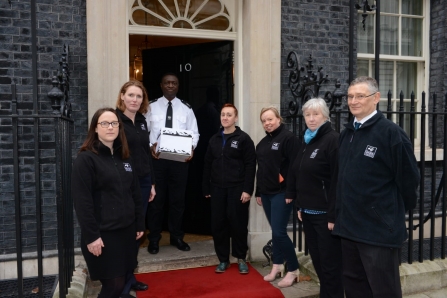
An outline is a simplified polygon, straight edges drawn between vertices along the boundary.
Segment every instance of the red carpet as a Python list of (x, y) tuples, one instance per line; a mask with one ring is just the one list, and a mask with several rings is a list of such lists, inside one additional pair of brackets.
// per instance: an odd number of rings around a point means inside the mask
[(262, 277), (253, 267), (249, 265), (250, 273), (242, 276), (239, 272), (237, 264), (231, 264), (231, 267), (224, 273), (218, 274), (214, 272), (215, 266), (188, 269), (141, 274), (136, 275), (137, 280), (148, 284), (149, 288), (147, 291), (137, 292), (137, 298), (185, 297), (218, 298), (269, 298), (284, 297), (279, 289), (276, 288), (268, 282), (264, 281)]

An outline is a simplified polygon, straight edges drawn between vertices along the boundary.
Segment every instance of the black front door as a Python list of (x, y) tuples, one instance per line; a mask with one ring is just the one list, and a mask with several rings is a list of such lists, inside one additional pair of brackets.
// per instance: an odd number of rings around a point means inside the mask
[(225, 102), (233, 103), (233, 42), (225, 41), (219, 42), (205, 43), (143, 50), (143, 82), (148, 92), (149, 100), (155, 99), (162, 96), (160, 85), (162, 75), (168, 72), (175, 73), (179, 78), (179, 90), (177, 97), (188, 102), (192, 107), (197, 119), (200, 136), (199, 141), (189, 168), (188, 184), (186, 194), (186, 205), (183, 223), (185, 232), (200, 234), (211, 234), (210, 223), (210, 201), (202, 195), (202, 178), (204, 157), (210, 137), (217, 132), (220, 125), (220, 108)]

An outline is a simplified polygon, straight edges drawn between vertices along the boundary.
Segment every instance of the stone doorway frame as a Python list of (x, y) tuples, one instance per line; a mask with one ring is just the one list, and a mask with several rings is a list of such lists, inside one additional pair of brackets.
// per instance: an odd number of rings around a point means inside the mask
[[(237, 5), (235, 23), (237, 30), (235, 34), (235, 103), (240, 111), (239, 120), (239, 126), (251, 136), (256, 144), (265, 135), (259, 120), (259, 111), (266, 106), (273, 106), (280, 108), (281, 45), (281, 0), (236, 0)], [(129, 46), (128, 1), (104, 1), (88, 0), (87, 5), (87, 47), (88, 77), (88, 103), (89, 119), (98, 108), (115, 104), (119, 87), (129, 79)], [(258, 206), (253, 197), (250, 208), (249, 236), (250, 260), (258, 260), (263, 259), (262, 248), (271, 237), (270, 227), (263, 212), (262, 208)], [(155, 34), (148, 30), (143, 34)]]

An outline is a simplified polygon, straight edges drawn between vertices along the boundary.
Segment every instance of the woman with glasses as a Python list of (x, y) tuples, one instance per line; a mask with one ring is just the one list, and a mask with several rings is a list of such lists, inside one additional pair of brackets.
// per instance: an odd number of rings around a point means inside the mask
[(299, 209), (298, 217), (303, 223), (306, 243), (309, 249), (313, 264), (320, 282), (320, 298), (344, 298), (344, 292), (342, 277), (342, 258), (340, 238), (332, 235), (335, 221), (335, 211), (336, 191), (338, 172), (338, 152), (339, 134), (332, 128), (329, 116), (329, 110), (325, 101), (320, 98), (313, 98), (306, 102), (302, 108), (304, 119), (307, 127), (301, 147), (289, 173), (290, 182), (287, 188), (286, 198), (295, 199)]
[(131, 159), (123, 127), (115, 110), (111, 108), (101, 108), (93, 115), (86, 140), (85, 140), (73, 165), (72, 176), (72, 196), (74, 200), (74, 205), (81, 231), (81, 249), (92, 280), (100, 280), (102, 287), (98, 297), (111, 298), (120, 297), (124, 287), (126, 273), (136, 268), (137, 260), (134, 245), (129, 245), (144, 235), (144, 221), (138, 177)]
[[(116, 111), (123, 124), (131, 156), (135, 162), (135, 171), (139, 178), (140, 188), (143, 206), (142, 209), (145, 217), (147, 208), (149, 202), (153, 200), (155, 196), (155, 182), (152, 161), (149, 146), (149, 134), (145, 117), (142, 115), (148, 112), (149, 104), (147, 93), (141, 82), (132, 80), (125, 83), (120, 89), (116, 103)], [(134, 297), (129, 295), (130, 289), (137, 291), (143, 291), (148, 289), (148, 286), (144, 283), (137, 281), (132, 270), (127, 275), (125, 287), (121, 297)], [(140, 239), (136, 244), (136, 253), (138, 254)]]

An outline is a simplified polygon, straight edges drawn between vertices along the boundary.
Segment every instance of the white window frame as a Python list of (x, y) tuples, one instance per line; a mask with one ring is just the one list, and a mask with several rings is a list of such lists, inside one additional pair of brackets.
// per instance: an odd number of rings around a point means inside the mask
[[(429, 85), (429, 56), (430, 18), (429, 14), (430, 10), (430, 1), (423, 0), (423, 12), (421, 17), (414, 16), (422, 19), (422, 57), (414, 56), (401, 56), (402, 30), (402, 16), (409, 17), (413, 16), (401, 15), (402, 0), (399, 0), (399, 14), (382, 12), (380, 14), (384, 16), (394, 16), (399, 17), (398, 50), (398, 55), (389, 55), (379, 54), (380, 61), (394, 61), (392, 94), (393, 112), (399, 108), (399, 98), (400, 90), (397, 90), (397, 62), (417, 62), (417, 95), (415, 92), (415, 105), (416, 111), (421, 111), (421, 100), (422, 92), (425, 91), (426, 95), (426, 106), (428, 106), (430, 94), (428, 89)], [(421, 137), (419, 132), (421, 127), (420, 119), (420, 115), (416, 115), (415, 137), (414, 141), (415, 149), (415, 153), (420, 152)], [(372, 64), (375, 59), (375, 54), (357, 53), (357, 60), (368, 60), (369, 76), (372, 76)], [(428, 155), (426, 152), (426, 158), (431, 159), (431, 149), (427, 146), (429, 145), (428, 132), (428, 117), (426, 117), (426, 138), (425, 142), (426, 146), (425, 150), (430, 149)], [(387, 104), (387, 94), (381, 94), (381, 104)], [(405, 94), (404, 102), (410, 102), (410, 94)], [(361, 11), (358, 11), (358, 23), (362, 20)], [(374, 17), (376, 12), (369, 12), (368, 17)], [(392, 120), (396, 121), (398, 116), (394, 114)], [(374, 46), (375, 44), (375, 21), (374, 24)], [(419, 159), (418, 155), (415, 156)], [(358, 30), (362, 30), (360, 27)]]
[[(239, 5), (233, 0), (217, 0), (223, 4), (228, 12), (228, 19), (230, 23), (231, 31), (209, 30), (197, 29), (195, 28), (186, 30), (184, 29), (168, 27), (151, 26), (139, 25), (134, 22), (131, 16), (132, 13), (135, 8), (131, 8), (136, 0), (128, 0), (128, 19), (131, 24), (128, 25), (129, 34), (136, 34), (145, 35), (149, 32), (152, 35), (183, 37), (212, 39), (221, 40), (237, 40), (237, 32), (241, 24), (239, 24), (237, 17), (237, 10), (239, 9)], [(175, 23), (175, 21), (182, 20), (193, 23), (193, 19), (171, 16), (175, 19), (168, 23)], [(204, 6), (208, 0), (202, 3)], [(137, 3), (141, 5), (141, 0)]]

